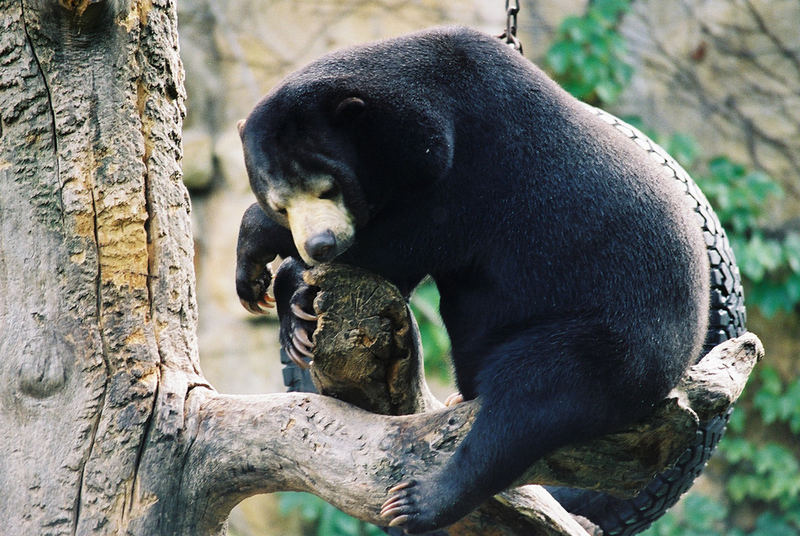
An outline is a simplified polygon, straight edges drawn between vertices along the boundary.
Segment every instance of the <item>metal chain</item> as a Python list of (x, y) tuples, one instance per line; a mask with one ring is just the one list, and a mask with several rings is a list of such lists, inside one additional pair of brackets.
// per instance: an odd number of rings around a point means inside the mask
[(516, 50), (521, 54), (523, 53), (522, 44), (516, 36), (517, 26), (517, 15), (520, 9), (519, 0), (505, 0), (506, 22), (506, 27), (504, 32), (497, 37), (503, 40), (511, 47)]

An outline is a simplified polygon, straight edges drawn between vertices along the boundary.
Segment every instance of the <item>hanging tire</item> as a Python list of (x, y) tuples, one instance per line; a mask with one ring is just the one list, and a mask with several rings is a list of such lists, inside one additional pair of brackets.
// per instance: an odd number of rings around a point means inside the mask
[[(568, 512), (587, 518), (600, 527), (606, 536), (629, 536), (643, 531), (666, 512), (686, 492), (703, 469), (723, 434), (733, 408), (724, 414), (716, 416), (698, 429), (695, 443), (684, 451), (672, 467), (657, 475), (640, 494), (631, 499), (620, 499), (598, 492), (565, 488), (547, 488)], [(703, 229), (710, 265), (710, 305), (708, 330), (701, 358), (716, 345), (745, 333), (746, 314), (740, 274), (726, 234), (704, 195), (682, 167), (660, 147), (638, 130), (605, 111), (590, 107), (602, 120), (621, 131), (666, 168), (675, 179), (681, 183)]]
[(285, 350), (281, 347), (280, 352), (280, 360), (284, 367), (282, 371), (283, 375), (284, 386), (287, 388), (287, 392), (302, 392), (315, 393), (317, 392), (313, 384), (309, 370), (301, 368), (291, 360)]
[[(619, 499), (610, 495), (592, 491), (566, 488), (547, 488), (568, 512), (586, 517), (600, 527), (606, 536), (629, 536), (645, 530), (683, 495), (702, 471), (723, 434), (730, 415), (730, 411), (715, 417), (698, 430), (695, 443), (685, 451), (671, 467), (654, 478), (639, 495), (631, 499)], [(595, 114), (631, 139), (654, 159), (663, 165), (675, 179), (680, 182), (697, 216), (698, 224), (702, 227), (710, 263), (710, 305), (708, 331), (701, 358), (716, 345), (745, 333), (746, 314), (740, 274), (726, 234), (705, 196), (683, 168), (659, 146), (638, 130), (612, 115), (587, 105)], [(308, 370), (300, 369), (281, 349), (281, 361), (285, 366), (283, 370), (284, 382), (289, 391), (316, 392)]]

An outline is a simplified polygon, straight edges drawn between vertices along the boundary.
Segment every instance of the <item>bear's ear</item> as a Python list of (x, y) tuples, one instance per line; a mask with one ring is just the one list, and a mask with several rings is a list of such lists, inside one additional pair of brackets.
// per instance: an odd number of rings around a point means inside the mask
[(245, 124), (245, 119), (239, 119), (236, 124), (238, 133), (239, 133), (240, 138), (242, 138)]
[(366, 103), (361, 98), (353, 96), (354, 97), (347, 97), (339, 102), (334, 111), (334, 119), (338, 121), (343, 121), (355, 118), (366, 108)]

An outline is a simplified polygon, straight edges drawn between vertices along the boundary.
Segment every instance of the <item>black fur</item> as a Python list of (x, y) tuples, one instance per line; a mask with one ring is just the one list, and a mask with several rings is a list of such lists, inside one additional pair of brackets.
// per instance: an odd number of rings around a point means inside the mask
[[(606, 433), (644, 416), (671, 388), (702, 347), (708, 308), (708, 263), (700, 229), (672, 179), (628, 138), (596, 117), (529, 62), (496, 39), (468, 29), (445, 27), (330, 54), (291, 75), (254, 108), (243, 129), (243, 144), (252, 187), (264, 210), (257, 217), (267, 220), (266, 191), (279, 184), (302, 188), (302, 178), (291, 174), (295, 162), (308, 171), (330, 173), (336, 180), (358, 224), (354, 244), (337, 259), (382, 274), (408, 294), (426, 273), (434, 277), (441, 294), (441, 312), (449, 334), (458, 386), (467, 400), (479, 396), (483, 405), (468, 435), (442, 472), (414, 476), (414, 484), (396, 493), (397, 507), (392, 514), (408, 532), (419, 533), (450, 524), (514, 481), (533, 461), (556, 447)], [(252, 273), (247, 258), (263, 259), (279, 252), (287, 237), (264, 238), (257, 223), (244, 219), (239, 251), (258, 250), (239, 257), (239, 274)], [(345, 114), (335, 112), (340, 103), (355, 96), (364, 104)]]

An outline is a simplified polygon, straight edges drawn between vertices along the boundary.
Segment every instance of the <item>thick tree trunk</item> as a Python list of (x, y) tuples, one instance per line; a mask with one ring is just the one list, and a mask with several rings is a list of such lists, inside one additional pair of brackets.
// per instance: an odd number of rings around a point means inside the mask
[(169, 511), (161, 499), (165, 487), (179, 488), (178, 475), (186, 445), (177, 440), (184, 430), (184, 402), (192, 388), (206, 385), (199, 373), (195, 335), (196, 311), (188, 196), (181, 182), (182, 71), (177, 52), (174, 3), (170, 1), (68, 1), (0, 0), (0, 140), (0, 379), (0, 425), (12, 440), (0, 442), (0, 523), (9, 534), (159, 533), (155, 530), (136, 529), (145, 513)]
[[(293, 394), (230, 396), (217, 394), (203, 378), (198, 362), (189, 200), (181, 180), (182, 69), (178, 59), (174, 0), (0, 0), (0, 359), (0, 426), (8, 440), (0, 441), (0, 526), (5, 534), (222, 535), (229, 510), (243, 498), (256, 493), (289, 490), (312, 491), (353, 515), (375, 522), (387, 489), (403, 475), (443, 464), (469, 426), (477, 406), (474, 402), (424, 415), (388, 417), (366, 412), (328, 396)], [(412, 413), (434, 405), (421, 376), (414, 327), (400, 301), (373, 312), (367, 308), (336, 309), (346, 299), (321, 293), (318, 305), (326, 311), (315, 339), (319, 346), (316, 379), (325, 390), (381, 413)], [(656, 420), (661, 432), (645, 425), (586, 446), (560, 451), (530, 470), (525, 482), (577, 484), (628, 494), (671, 459), (704, 418), (681, 401), (689, 395), (665, 403)], [(520, 534), (580, 534), (582, 529), (539, 487), (507, 493), (460, 523), (459, 534)], [(708, 381), (697, 400), (716, 400), (715, 412), (736, 398), (761, 347), (751, 336), (716, 351), (726, 369), (720, 382)], [(378, 360), (336, 365), (343, 356)], [(325, 273), (316, 273), (317, 283), (325, 290)]]

